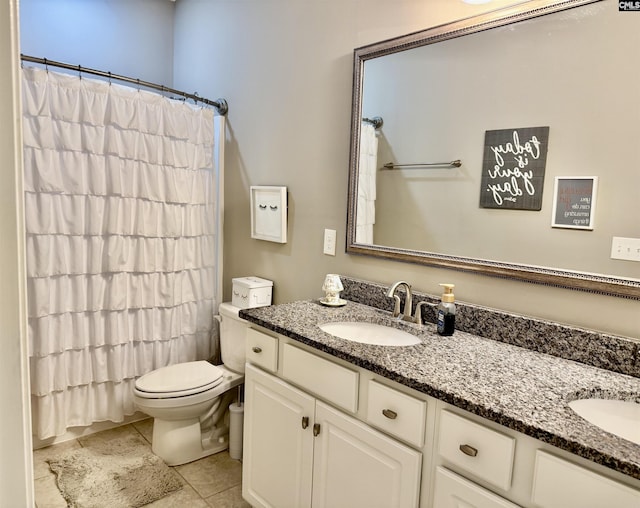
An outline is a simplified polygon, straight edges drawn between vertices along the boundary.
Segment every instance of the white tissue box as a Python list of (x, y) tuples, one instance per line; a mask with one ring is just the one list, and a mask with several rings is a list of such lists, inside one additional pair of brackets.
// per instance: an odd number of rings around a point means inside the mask
[(241, 308), (251, 308), (271, 305), (272, 299), (272, 290), (273, 282), (268, 280), (253, 276), (237, 278), (232, 279), (233, 286), (232, 295), (232, 305)]

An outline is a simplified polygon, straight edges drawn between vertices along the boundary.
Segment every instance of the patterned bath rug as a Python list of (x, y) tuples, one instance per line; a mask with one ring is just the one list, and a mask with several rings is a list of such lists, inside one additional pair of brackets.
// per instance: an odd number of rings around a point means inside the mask
[(56, 479), (59, 490), (71, 508), (137, 508), (157, 500), (183, 487), (183, 483), (179, 476), (158, 457), (152, 453), (148, 445), (134, 435), (111, 440), (107, 449), (84, 448), (67, 452), (57, 457), (48, 460), (50, 468), (56, 475)]

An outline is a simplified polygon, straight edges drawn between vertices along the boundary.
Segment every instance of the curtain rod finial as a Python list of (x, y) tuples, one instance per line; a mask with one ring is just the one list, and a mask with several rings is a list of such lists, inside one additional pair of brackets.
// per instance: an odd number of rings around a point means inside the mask
[(218, 105), (217, 108), (219, 114), (223, 116), (225, 116), (228, 112), (229, 108), (228, 106), (228, 102), (223, 98), (218, 98), (216, 101)]

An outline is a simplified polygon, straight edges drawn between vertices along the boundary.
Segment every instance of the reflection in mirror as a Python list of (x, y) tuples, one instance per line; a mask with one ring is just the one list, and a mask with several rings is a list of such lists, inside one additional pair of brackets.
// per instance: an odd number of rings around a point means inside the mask
[[(640, 67), (631, 64), (640, 41), (634, 17), (620, 13), (614, 0), (557, 2), (535, 1), (355, 50), (353, 108), (347, 251), (482, 273), (640, 299), (640, 263), (611, 259), (612, 237), (640, 237), (640, 152), (634, 139), (640, 112), (640, 104), (628, 95), (640, 87)], [(560, 196), (553, 192), (556, 177), (596, 177), (598, 183), (598, 209), (594, 207), (596, 195)], [(586, 215), (590, 228), (564, 228), (552, 219), (552, 209), (565, 198), (569, 215)], [(515, 204), (523, 195), (529, 204)], [(540, 147), (546, 149), (546, 161), (541, 158)]]

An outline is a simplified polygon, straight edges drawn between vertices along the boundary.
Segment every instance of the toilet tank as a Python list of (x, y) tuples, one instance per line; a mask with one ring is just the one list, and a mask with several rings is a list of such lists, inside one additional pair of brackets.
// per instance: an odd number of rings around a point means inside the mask
[(235, 372), (244, 373), (245, 369), (245, 361), (246, 355), (245, 350), (247, 321), (240, 318), (238, 314), (241, 309), (228, 302), (220, 304), (219, 308), (220, 322), (220, 338), (221, 358), (224, 365)]

